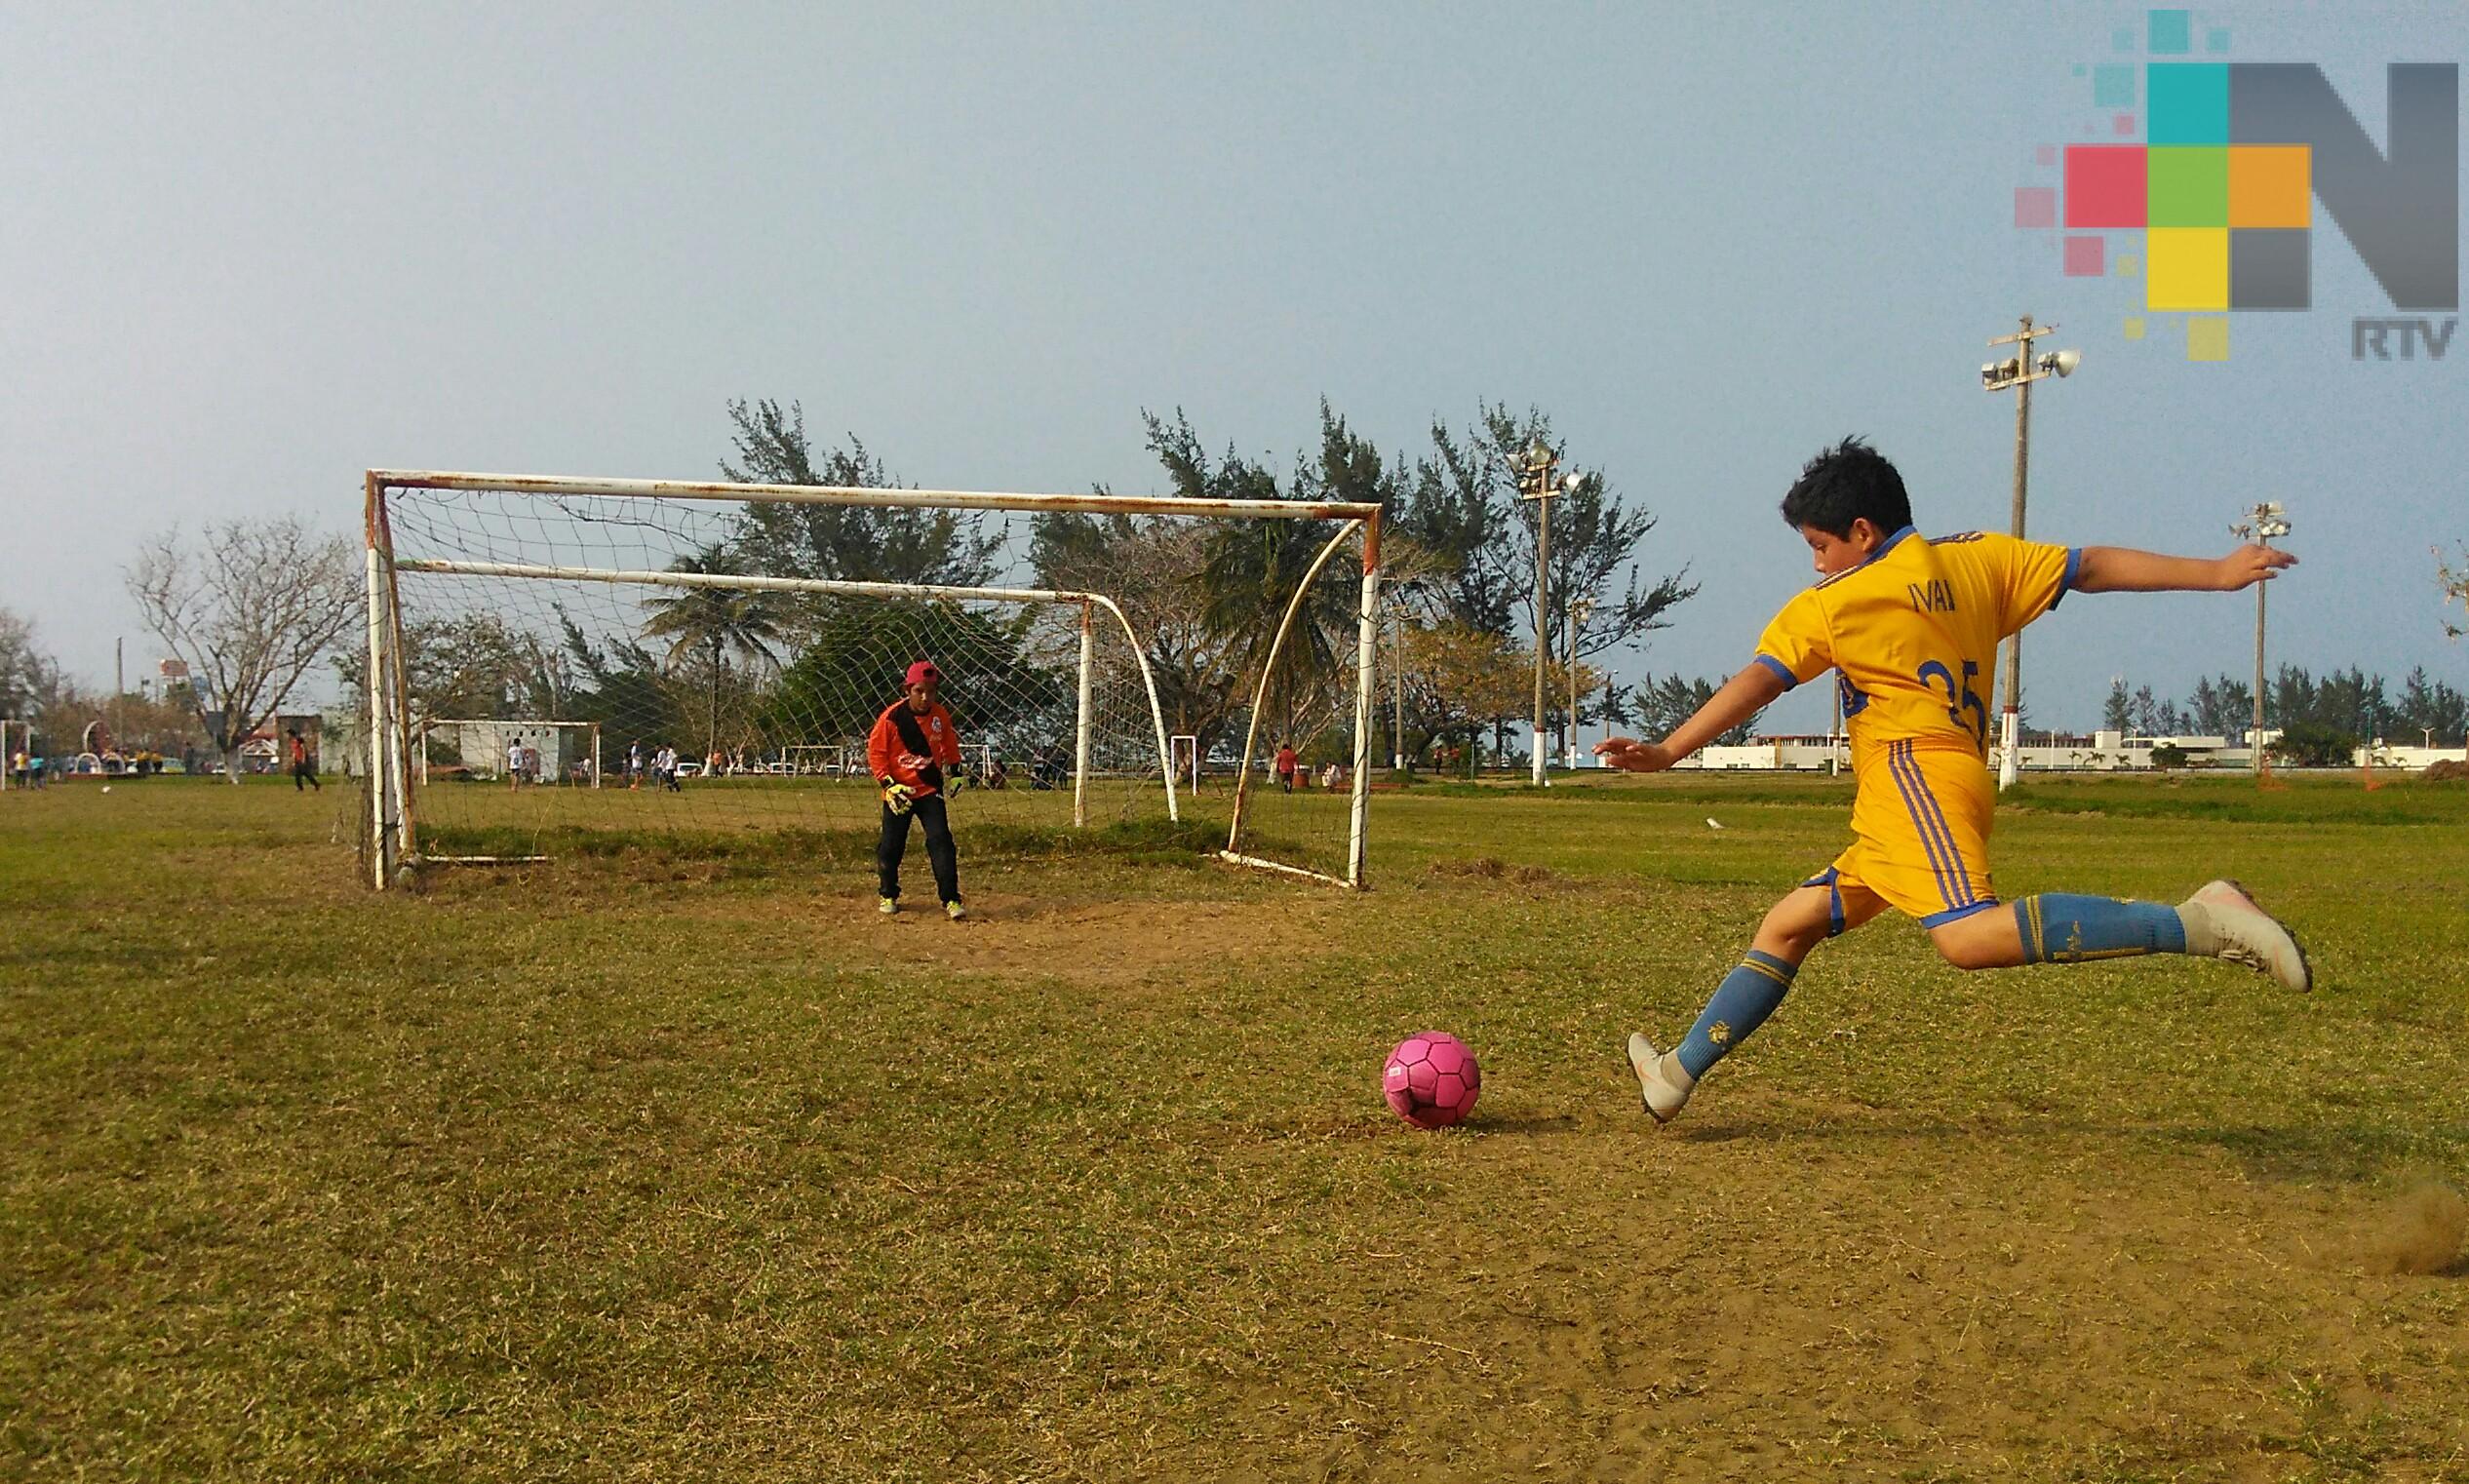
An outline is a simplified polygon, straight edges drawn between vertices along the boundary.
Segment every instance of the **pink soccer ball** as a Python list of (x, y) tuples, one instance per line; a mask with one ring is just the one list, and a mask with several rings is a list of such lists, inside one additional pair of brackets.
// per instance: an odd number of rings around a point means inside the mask
[(1383, 1077), (1385, 1095), (1390, 1106), (1402, 1119), (1419, 1128), (1434, 1129), (1457, 1124), (1470, 1113), (1479, 1096), (1480, 1074), (1474, 1053), (1455, 1036), (1439, 1032), (1424, 1032), (1402, 1039), (1389, 1055)]

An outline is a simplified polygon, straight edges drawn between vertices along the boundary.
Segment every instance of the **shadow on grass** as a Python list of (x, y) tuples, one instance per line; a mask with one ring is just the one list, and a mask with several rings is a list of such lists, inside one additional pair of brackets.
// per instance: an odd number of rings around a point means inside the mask
[[(716, 866), (725, 876), (763, 878), (790, 869), (804, 873), (819, 865), (871, 863), (878, 839), (873, 829), (833, 830), (661, 831), (488, 826), (432, 828), (423, 833), (423, 852), (434, 857), (489, 857)], [(1209, 820), (1146, 820), (1079, 830), (999, 823), (971, 825), (962, 836), (970, 858), (1038, 861), (1108, 858), (1130, 864), (1197, 868), (1224, 844), (1224, 825)], [(1253, 837), (1251, 849), (1273, 857), (1295, 852), (1292, 841)]]
[(2295, 1125), (2106, 1122), (2086, 1118), (1911, 1119), (1882, 1115), (1872, 1120), (1756, 1118), (1675, 1124), (1661, 1136), (1686, 1143), (1713, 1145), (1737, 1143), (1820, 1144), (1847, 1148), (1994, 1142), (2018, 1146), (2080, 1145), (2089, 1140), (2126, 1138), (2187, 1150), (2217, 1150), (2236, 1159), (2247, 1178), (2281, 1183), (2364, 1183), (2430, 1163), (2455, 1164), (2469, 1154), (2469, 1125), (2433, 1125), (2405, 1131), (2360, 1123)]

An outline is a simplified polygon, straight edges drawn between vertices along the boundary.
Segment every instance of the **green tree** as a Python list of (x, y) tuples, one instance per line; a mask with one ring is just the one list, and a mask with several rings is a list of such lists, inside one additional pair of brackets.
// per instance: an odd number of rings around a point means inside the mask
[(2289, 765), (2303, 767), (2331, 767), (2347, 765), (2360, 743), (2359, 737), (2332, 725), (2310, 719), (2288, 724), (2266, 750), (2272, 758)]
[[(1317, 730), (1337, 699), (1333, 686), (1352, 652), (1359, 569), (1333, 558), (1306, 587), (1306, 574), (1341, 527), (1334, 522), (1307, 518), (1212, 523), (1204, 531), (1197, 594), (1201, 622), (1228, 642), (1246, 680), (1260, 678), (1290, 604), (1301, 594), (1295, 624), (1277, 654), (1277, 672), (1268, 678), (1265, 724), (1289, 737)], [(1282, 488), (1267, 465), (1234, 451), (1212, 460), (1181, 409), (1170, 422), (1144, 411), (1149, 448), (1160, 460), (1177, 496), (1215, 499), (1386, 502), (1395, 484), (1377, 453), (1323, 404), (1321, 446), (1316, 458), (1299, 458), (1292, 488)]]
[(59, 663), (37, 646), (32, 624), (7, 608), (0, 608), (0, 719), (27, 720), (58, 698), (64, 686)]
[(575, 677), (566, 703), (567, 719), (601, 722), (606, 739), (622, 749), (639, 742), (655, 742), (674, 728), (678, 715), (656, 655), (633, 638), (593, 639), (561, 610), (562, 650)]
[(2438, 746), (2469, 734), (2469, 696), (2443, 682), (2431, 680), (2422, 664), (2406, 676), (2394, 709), (2396, 729), (2403, 740), (2412, 731), (2419, 733), (2421, 741), (2431, 731)]
[[(677, 589), (664, 588), (644, 603), (650, 615), (643, 626), (646, 637), (668, 640), (671, 664), (690, 655), (707, 663), (709, 675), (707, 752), (720, 752), (720, 698), (726, 678), (728, 653), (778, 663), (772, 645), (783, 638), (775, 601), (769, 592), (696, 586)], [(722, 548), (708, 547), (673, 561), (669, 570), (682, 573), (718, 574), (732, 571), (730, 555)]]
[[(964, 586), (986, 585), (997, 571), (1002, 532), (973, 513), (946, 510), (749, 502), (732, 522), (731, 537), (747, 571), (820, 579)], [(852, 434), (847, 449), (815, 452), (808, 440), (801, 405), (732, 400), (727, 405), (735, 457), (721, 463), (723, 476), (733, 483), (895, 489), (898, 481)]]
[[(1234, 712), (1249, 697), (1240, 693), (1245, 647), (1240, 636), (1222, 633), (1202, 619), (1201, 578), (1207, 534), (1199, 522), (1170, 517), (1042, 515), (1033, 522), (1030, 560), (1038, 584), (1050, 589), (1103, 593), (1119, 606), (1142, 646), (1169, 734), (1195, 736), (1204, 758), (1219, 749)], [(1110, 634), (1097, 654), (1109, 681), (1139, 687), (1138, 663), (1114, 644)]]
[[(1668, 610), (1697, 592), (1686, 571), (1647, 580), (1638, 562), (1638, 550), (1657, 523), (1651, 514), (1627, 504), (1604, 470), (1591, 469), (1580, 488), (1553, 496), (1549, 594), (1553, 609), (1548, 627), (1534, 609), (1538, 504), (1519, 498), (1516, 470), (1528, 448), (1538, 443), (1565, 456), (1568, 449), (1539, 409), (1513, 415), (1505, 405), (1484, 404), (1474, 426), (1460, 435), (1435, 422), (1431, 452), (1418, 462), (1402, 492), (1393, 527), (1431, 559), (1431, 570), (1407, 587), (1406, 595), (1430, 622), (1444, 619), (1485, 632), (1511, 634), (1519, 607), (1525, 612), (1531, 665), (1533, 635), (1542, 627), (1552, 631), (1551, 657), (1564, 661), (1570, 652), (1564, 629), (1574, 605), (1585, 616), (1578, 626), (1576, 652), (1581, 659), (1594, 657), (1668, 624)], [(1545, 727), (1565, 723), (1565, 693), (1556, 699), (1547, 687)], [(1532, 708), (1531, 696), (1492, 722), (1497, 735), (1509, 718)]]
[[(876, 719), (898, 695), (902, 656), (937, 656), (947, 675), (942, 697), (964, 740), (991, 745), (998, 757), (1020, 760), (1041, 747), (1069, 747), (1075, 730), (1077, 699), (1077, 626), (1057, 626), (1054, 613), (1026, 608), (1000, 616), (954, 603), (843, 599), (827, 603), (799, 653), (772, 687), (763, 714), (763, 730), (773, 745), (855, 743), (868, 736)], [(1157, 766), (1153, 743), (1131, 763)]]
[[(1632, 693), (1641, 732), (1652, 737), (1666, 736), (1709, 701), (1720, 687), (1710, 680), (1668, 675), (1658, 682), (1650, 673), (1639, 680)], [(1750, 742), (1764, 713), (1764, 708), (1714, 738), (1712, 745), (1735, 746)]]
[(2102, 729), (2126, 732), (2133, 729), (2134, 701), (2123, 678), (2113, 678), (2111, 687), (2104, 703), (2102, 718)]
[(2253, 691), (2247, 682), (2223, 675), (2199, 680), (2193, 695), (2190, 724), (2195, 732), (2235, 740), (2243, 736), (2253, 723)]

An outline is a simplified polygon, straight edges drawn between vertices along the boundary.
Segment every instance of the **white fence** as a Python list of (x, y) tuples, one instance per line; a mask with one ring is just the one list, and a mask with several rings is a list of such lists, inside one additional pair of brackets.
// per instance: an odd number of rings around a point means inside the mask
[[(2253, 767), (2253, 749), (2218, 736), (2142, 737), (2105, 729), (2085, 737), (2062, 737), (2054, 742), (2018, 748), (2017, 764), (2023, 771), (2129, 771), (2153, 769), (2152, 754), (2162, 746), (2175, 746), (2185, 758), (2184, 765), (2227, 770)], [(1848, 744), (1836, 737), (1786, 736), (1756, 739), (1741, 746), (1708, 746), (1673, 764), (1676, 769), (1705, 770), (1823, 771), (1851, 763)], [(2442, 748), (2397, 745), (2378, 739), (2371, 748), (2374, 767), (2416, 772), (2439, 761), (2469, 762), (2469, 747)], [(2001, 750), (1992, 746), (1985, 761), (1993, 772), (2001, 766)], [(2349, 765), (2364, 767), (2370, 748), (2354, 749)], [(2267, 747), (2279, 734), (2268, 727), (2261, 734)]]

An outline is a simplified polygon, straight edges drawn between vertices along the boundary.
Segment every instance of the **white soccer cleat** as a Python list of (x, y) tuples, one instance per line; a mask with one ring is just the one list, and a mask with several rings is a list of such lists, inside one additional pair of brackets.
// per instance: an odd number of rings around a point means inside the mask
[(1666, 1072), (1663, 1056), (1642, 1032), (1628, 1036), (1626, 1048), (1629, 1064), (1640, 1084), (1643, 1109), (1660, 1124), (1669, 1122), (1684, 1108), (1694, 1089), (1694, 1079), (1683, 1080), (1685, 1073), (1676, 1077)]
[(2214, 937), (2214, 957), (2267, 974), (2286, 988), (2299, 992), (2311, 991), (2311, 967), (2301, 945), (2285, 925), (2262, 910), (2239, 882), (2229, 879), (2215, 879), (2197, 891), (2179, 910), (2199, 912), (2209, 924)]
[(964, 905), (957, 900), (945, 904), (945, 909), (948, 918), (955, 921), (964, 920), (968, 916)]

